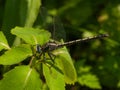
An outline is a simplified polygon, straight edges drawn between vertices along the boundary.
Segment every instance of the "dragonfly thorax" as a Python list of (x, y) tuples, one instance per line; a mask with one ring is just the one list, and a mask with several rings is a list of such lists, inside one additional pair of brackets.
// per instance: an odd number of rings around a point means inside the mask
[(43, 52), (52, 51), (56, 49), (57, 49), (58, 45), (57, 43), (53, 42), (49, 42), (47, 43), (41, 47), (41, 48)]

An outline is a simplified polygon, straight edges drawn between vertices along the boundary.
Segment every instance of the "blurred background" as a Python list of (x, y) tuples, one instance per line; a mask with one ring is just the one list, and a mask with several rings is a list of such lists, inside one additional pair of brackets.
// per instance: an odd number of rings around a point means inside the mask
[[(81, 38), (97, 35), (103, 33), (108, 33), (109, 37), (104, 39), (96, 40), (73, 45), (69, 47), (68, 48), (77, 72), (78, 79), (75, 85), (67, 85), (66, 88), (68, 90), (94, 90), (98, 89), (107, 90), (119, 90), (120, 88), (120, 53), (119, 48), (120, 50), (120, 43), (119, 45), (120, 39), (120, 0), (98, 0), (100, 1), (94, 0), (41, 0), (41, 5), (46, 8), (48, 12), (59, 16), (64, 27), (65, 37), (64, 41), (69, 41)], [(16, 26), (25, 26), (25, 19), (27, 18), (26, 9), (26, 1), (28, 0), (0, 0), (0, 30), (3, 31), (10, 45), (12, 46), (14, 42), (14, 36), (10, 34), (10, 30)], [(37, 18), (35, 23), (34, 23), (32, 27), (37, 27), (39, 19)]]

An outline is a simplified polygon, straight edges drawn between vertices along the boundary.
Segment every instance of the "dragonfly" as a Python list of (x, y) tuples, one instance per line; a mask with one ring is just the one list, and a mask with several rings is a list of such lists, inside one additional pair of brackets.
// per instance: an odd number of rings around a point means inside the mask
[[(53, 63), (55, 58), (52, 57), (54, 56), (55, 57), (54, 53), (53, 55), (52, 52), (53, 51), (57, 49), (61, 48), (65, 46), (69, 46), (74, 44), (79, 43), (90, 41), (96, 39), (100, 39), (110, 36), (107, 34), (99, 34), (101, 35), (97, 35), (92, 37), (88, 37), (84, 38), (71, 41), (70, 41), (63, 43), (58, 43), (55, 41), (50, 41), (41, 46), (42, 45), (37, 44), (36, 46), (36, 50), (38, 54), (39, 52), (39, 56), (40, 58), (43, 54), (43, 60), (45, 60), (46, 59), (45, 54), (46, 52), (50, 58), (51, 61), (52, 59)], [(55, 29), (54, 26), (53, 24), (53, 29)], [(63, 28), (62, 25), (61, 27)]]
[(67, 42), (63, 43), (57, 43), (54, 41), (50, 42), (52, 41), (50, 41), (41, 46), (40, 46), (38, 43), (36, 47), (38, 54), (39, 52), (41, 57), (42, 53), (44, 58), (45, 58), (45, 53), (47, 53), (52, 61), (54, 62), (54, 59), (51, 57), (54, 56), (51, 52), (57, 49), (61, 48), (65, 46), (69, 46), (74, 44), (79, 43), (90, 41), (95, 39), (99, 39), (104, 38), (110, 36), (107, 34), (99, 34), (101, 35), (97, 35), (92, 37), (88, 37), (81, 39), (79, 39)]

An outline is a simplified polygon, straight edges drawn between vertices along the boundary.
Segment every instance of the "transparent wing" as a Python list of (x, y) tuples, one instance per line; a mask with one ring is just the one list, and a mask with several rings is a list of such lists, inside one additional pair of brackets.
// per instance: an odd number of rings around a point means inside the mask
[(66, 38), (66, 33), (64, 29), (63, 25), (59, 17), (58, 16), (54, 16), (53, 20), (54, 28), (54, 33), (53, 33), (55, 37), (53, 38), (56, 40), (61, 40), (61, 39), (65, 40)]
[(50, 32), (51, 32), (52, 36), (52, 40), (53, 39), (58, 41), (62, 39), (65, 40), (66, 38), (66, 33), (63, 27), (63, 23), (62, 25), (60, 18), (59, 19), (58, 15), (54, 15), (54, 16), (49, 14), (46, 8), (45, 7), (41, 7), (40, 14), (43, 24), (43, 27)]

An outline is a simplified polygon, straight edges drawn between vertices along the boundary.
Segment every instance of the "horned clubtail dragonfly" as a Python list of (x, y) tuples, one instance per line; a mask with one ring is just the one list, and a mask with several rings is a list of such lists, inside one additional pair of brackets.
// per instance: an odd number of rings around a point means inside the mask
[(55, 42), (51, 42), (45, 43), (45, 44), (41, 46), (38, 44), (37, 45), (37, 52), (40, 53), (40, 57), (43, 53), (44, 56), (45, 53), (49, 53), (48, 54), (51, 60), (53, 60), (51, 56), (52, 52), (51, 54), (51, 51), (61, 48), (65, 46), (69, 46), (73, 44), (79, 43), (86, 42), (91, 40), (104, 38), (110, 36), (107, 34), (101, 34), (96, 36), (84, 38), (83, 39), (79, 39), (67, 42), (59, 44)]
[[(99, 34), (101, 35), (97, 35), (92, 37), (88, 37), (81, 39), (79, 39), (67, 42), (63, 43), (58, 43), (54, 41), (50, 41), (41, 46), (38, 44), (36, 45), (36, 49), (39, 54), (39, 56), (40, 58), (43, 54), (43, 59), (45, 59), (45, 53), (47, 53), (52, 61), (53, 61), (55, 60), (51, 57), (55, 55), (52, 54), (52, 50), (53, 51), (57, 49), (61, 48), (65, 46), (69, 46), (74, 44), (79, 43), (90, 41), (96, 39), (100, 39), (110, 36), (107, 34)], [(53, 17), (54, 19), (53, 18), (53, 23), (56, 23), (54, 20), (56, 19)], [(54, 27), (55, 24), (53, 25), (53, 29), (55, 29), (55, 25)], [(60, 26), (63, 28), (61, 24)]]

